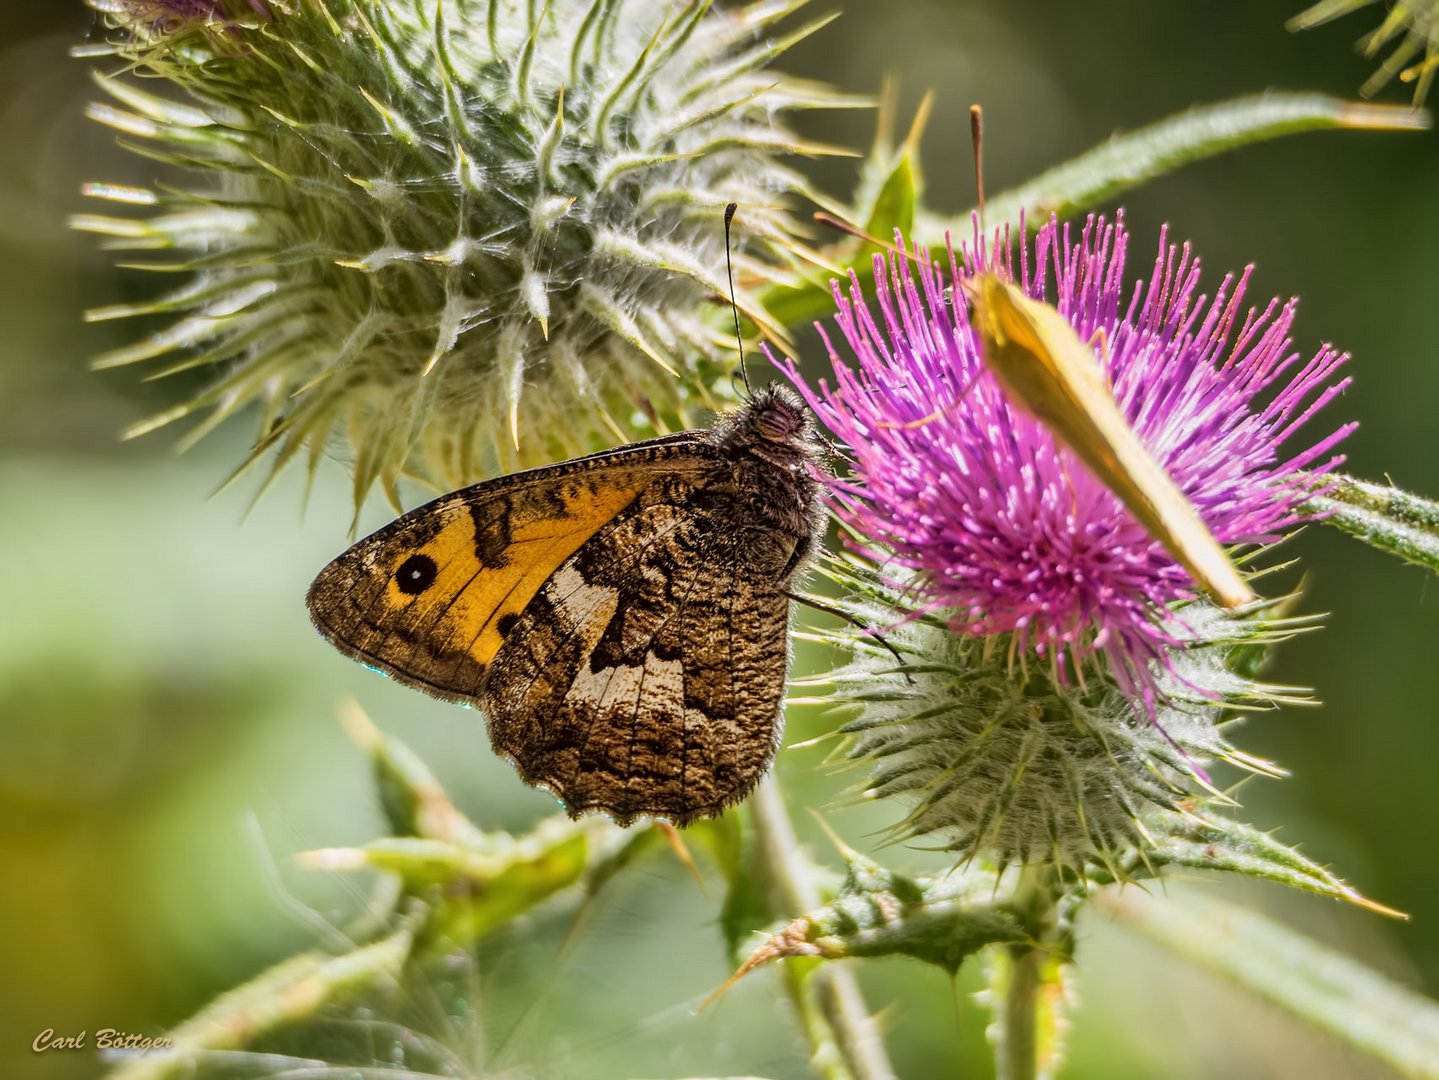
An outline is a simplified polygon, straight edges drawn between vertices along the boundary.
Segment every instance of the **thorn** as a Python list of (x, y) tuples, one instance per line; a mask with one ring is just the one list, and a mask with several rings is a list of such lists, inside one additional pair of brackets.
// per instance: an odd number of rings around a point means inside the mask
[(337, 711), (337, 718), (346, 735), (362, 750), (372, 753), (383, 744), (383, 735), (375, 724), (355, 698), (346, 696), (339, 704)]
[(912, 156), (917, 155), (920, 142), (930, 116), (936, 95), (934, 90), (930, 89), (926, 92), (919, 105), (903, 144), (903, 149)]
[(917, 256), (894, 244), (875, 237), (859, 227), (823, 211), (816, 211), (813, 215), (813, 220), (820, 224), (855, 237), (917, 263), (919, 262)]
[(843, 859), (849, 864), (863, 858), (858, 851), (847, 844), (820, 813), (813, 808), (810, 808), (810, 813)]
[(1411, 920), (1411, 914), (1371, 900), (1357, 893), (1352, 893), (1349, 898), (1352, 903), (1372, 911), (1378, 914), (1406, 921)]
[(702, 1012), (721, 997), (734, 985), (747, 974), (750, 969), (748, 961), (730, 976), (714, 991), (703, 1000), (696, 1010), (696, 1014)]
[(701, 1003), (695, 1013), (701, 1012), (725, 993), (749, 972), (772, 960), (800, 956), (823, 956), (821, 949), (806, 940), (807, 920), (802, 916), (773, 934), (722, 984)]
[(664, 837), (679, 861), (688, 869), (704, 895), (708, 897), (709, 893), (703, 878), (681, 834), (671, 822), (656, 819), (654, 826)]
[(360, 869), (367, 865), (367, 856), (362, 848), (327, 848), (298, 852), (294, 857), (296, 864), (302, 868), (307, 869), (330, 871), (343, 871)]

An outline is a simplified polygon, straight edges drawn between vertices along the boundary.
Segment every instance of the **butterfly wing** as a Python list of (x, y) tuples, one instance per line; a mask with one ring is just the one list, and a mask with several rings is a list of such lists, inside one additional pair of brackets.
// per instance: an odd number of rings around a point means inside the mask
[(718, 474), (669, 475), (631, 503), (566, 559), (530, 601), (489, 673), (483, 702), (495, 750), (513, 759), (525, 780), (554, 790), (572, 814), (601, 809), (624, 823), (641, 814), (664, 816), (680, 824), (715, 813), (747, 794), (767, 769), (776, 750), (788, 660), (786, 570), (794, 565), (798, 538), (738, 520), (722, 499), (707, 499), (707, 481), (724, 482)]
[(477, 703), (488, 667), (512, 626), (543, 584), (574, 552), (654, 483), (657, 475), (681, 476), (709, 465), (696, 448), (699, 437), (688, 433), (492, 480), (453, 493), (413, 510), (359, 542), (328, 565), (313, 581), (306, 600), (316, 628), (344, 654), (448, 701)]

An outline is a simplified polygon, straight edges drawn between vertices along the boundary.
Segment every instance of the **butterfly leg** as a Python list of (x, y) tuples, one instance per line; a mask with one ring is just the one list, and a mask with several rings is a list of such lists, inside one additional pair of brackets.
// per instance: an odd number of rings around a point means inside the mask
[[(852, 626), (862, 630), (869, 636), (874, 638), (892, 654), (901, 668), (907, 667), (905, 660), (895, 647), (881, 634), (856, 617), (836, 607), (819, 602), (804, 594), (787, 591), (783, 594), (790, 599), (812, 608), (840, 618)], [(906, 674), (906, 679), (912, 683), (912, 679)]]

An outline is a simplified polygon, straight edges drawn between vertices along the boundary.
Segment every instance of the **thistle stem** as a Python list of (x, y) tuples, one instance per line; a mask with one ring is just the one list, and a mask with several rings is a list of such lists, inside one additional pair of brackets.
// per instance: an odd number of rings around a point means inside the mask
[(1013, 900), (1033, 936), (1030, 943), (1005, 947), (992, 961), (991, 986), (994, 997), (995, 1019), (991, 1034), (996, 1053), (997, 1080), (1039, 1080), (1050, 1075), (1057, 1061), (1058, 991), (1059, 958), (1054, 948), (1057, 943), (1057, 909), (1058, 885), (1052, 867), (1028, 867), (1022, 869)]
[[(836, 964), (825, 964), (807, 973), (799, 965), (785, 964), (785, 982), (812, 1052), (815, 1066), (827, 1080), (895, 1080), (896, 1075), (888, 1059), (880, 1034), (865, 1004), (857, 981), (849, 968)], [(772, 907), (784, 916), (797, 916), (820, 907), (824, 901), (806, 869), (808, 862), (802, 853), (776, 779), (772, 774), (759, 787), (749, 801), (758, 854), (758, 869)]]
[(1011, 946), (1004, 951), (1006, 991), (996, 1019), (1000, 1030), (997, 1042), (997, 1075), (1000, 1080), (1034, 1080), (1039, 1076), (1037, 1024), (1037, 1005), (1042, 983), (1041, 969), (1042, 956), (1033, 946)]

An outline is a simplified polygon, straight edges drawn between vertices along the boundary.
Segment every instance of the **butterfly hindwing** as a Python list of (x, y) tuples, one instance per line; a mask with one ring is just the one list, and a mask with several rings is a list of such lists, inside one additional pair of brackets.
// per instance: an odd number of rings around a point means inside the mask
[(820, 454), (811, 416), (793, 393), (772, 387), (715, 425), (477, 484), (417, 508), (352, 547), (319, 573), (307, 598), (316, 627), (345, 654), (438, 697), (476, 705), (486, 713), (493, 748), (514, 762), (525, 780), (551, 789), (573, 814), (600, 809), (623, 823), (647, 813), (682, 823), (718, 813), (752, 789), (771, 762), (779, 739), (788, 655), (789, 585), (819, 541), (824, 519), (813, 474)]
[(787, 663), (785, 565), (794, 556), (795, 540), (776, 545), (768, 535), (754, 536), (723, 515), (724, 499), (709, 502), (703, 477), (671, 479), (639, 498), (585, 544), (551, 577), (523, 614), (489, 676), (485, 702), (493, 745), (515, 761), (525, 779), (559, 792), (572, 812), (601, 809), (623, 822), (640, 813), (659, 814), (680, 822), (714, 814), (749, 790), (770, 763), (776, 747)]

